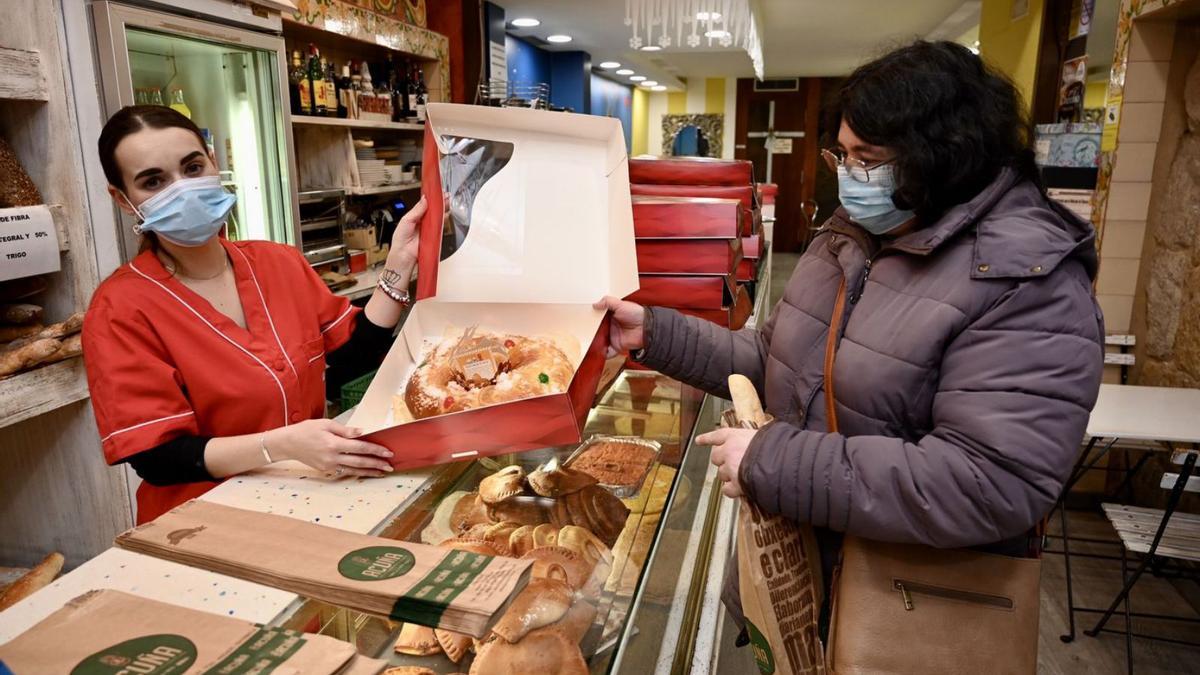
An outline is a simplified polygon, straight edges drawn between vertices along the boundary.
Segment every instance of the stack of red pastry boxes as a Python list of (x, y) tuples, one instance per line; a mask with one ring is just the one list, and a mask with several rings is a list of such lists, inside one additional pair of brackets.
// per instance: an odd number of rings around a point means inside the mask
[(629, 298), (639, 304), (671, 307), (734, 329), (742, 328), (752, 312), (754, 287), (764, 253), (761, 222), (750, 161), (699, 159), (637, 159), (629, 161), (640, 290)]

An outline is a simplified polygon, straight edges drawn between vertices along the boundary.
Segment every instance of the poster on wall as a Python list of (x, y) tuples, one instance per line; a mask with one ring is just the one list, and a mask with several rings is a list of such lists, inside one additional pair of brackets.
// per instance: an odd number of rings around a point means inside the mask
[(1085, 36), (1089, 34), (1094, 8), (1095, 0), (1074, 0), (1072, 10), (1069, 33), (1069, 39), (1073, 40), (1078, 37)]
[(1058, 96), (1057, 117), (1057, 122), (1078, 122), (1082, 120), (1087, 71), (1087, 55), (1068, 60), (1064, 63)]

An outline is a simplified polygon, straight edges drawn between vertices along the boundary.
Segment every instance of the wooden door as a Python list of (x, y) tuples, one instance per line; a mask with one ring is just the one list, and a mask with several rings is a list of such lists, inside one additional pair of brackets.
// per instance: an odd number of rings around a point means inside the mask
[(800, 252), (809, 239), (809, 225), (803, 214), (802, 203), (813, 199), (818, 148), (818, 129), (820, 98), (820, 80), (816, 78), (791, 78), (761, 82), (750, 78), (738, 80), (735, 134), (735, 158), (752, 160), (755, 168), (755, 180), (760, 183), (771, 182), (780, 186), (776, 202), (773, 250), (779, 252)]

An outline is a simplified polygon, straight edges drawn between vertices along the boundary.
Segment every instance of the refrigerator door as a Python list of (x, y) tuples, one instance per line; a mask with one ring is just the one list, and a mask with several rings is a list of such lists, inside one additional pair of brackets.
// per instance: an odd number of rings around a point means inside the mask
[[(223, 184), (238, 196), (237, 205), (226, 227), (229, 239), (264, 239), (294, 245), (298, 243), (298, 209), (292, 177), (296, 175), (292, 147), (290, 116), (287, 106), (286, 54), (282, 37), (110, 2), (96, 2), (92, 7), (103, 80), (105, 105), (109, 116), (126, 105), (145, 104), (168, 105), (189, 116), (201, 130), (216, 159)], [(137, 254), (138, 244), (132, 219), (122, 213), (124, 257), (127, 261)]]

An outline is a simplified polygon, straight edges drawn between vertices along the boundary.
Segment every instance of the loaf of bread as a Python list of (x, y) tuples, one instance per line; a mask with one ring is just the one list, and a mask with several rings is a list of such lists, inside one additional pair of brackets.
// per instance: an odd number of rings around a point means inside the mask
[[(5, 343), (34, 337), (45, 328), (39, 323), (35, 323), (27, 326), (4, 326), (0, 325), (0, 343)], [(9, 345), (9, 347), (19, 347), (30, 340), (25, 340), (24, 342), (14, 345)]]
[(68, 336), (60, 341), (60, 348), (49, 356), (40, 362), (44, 364), (54, 363), (82, 355), (81, 334), (77, 332), (76, 334)]
[(0, 304), (0, 324), (17, 325), (26, 325), (38, 322), (42, 319), (43, 313), (43, 308), (37, 305), (20, 303), (22, 304)]
[(34, 341), (16, 348), (0, 352), (0, 379), (35, 366), (49, 358), (61, 349), (62, 344), (59, 340), (49, 338)]
[(62, 570), (65, 560), (60, 553), (55, 552), (50, 554), (40, 563), (0, 593), (0, 613), (18, 602), (51, 583)]
[(4, 139), (0, 136), (0, 208), (7, 208), (37, 205), (44, 202), (38, 189), (23, 168), (12, 149)]

